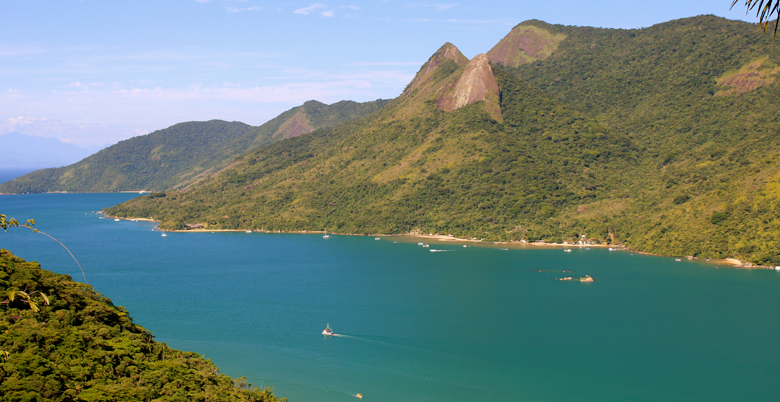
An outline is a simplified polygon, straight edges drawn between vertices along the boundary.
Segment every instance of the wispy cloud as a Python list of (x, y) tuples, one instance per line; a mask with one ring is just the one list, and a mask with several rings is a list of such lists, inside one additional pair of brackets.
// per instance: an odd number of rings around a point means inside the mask
[(12, 57), (25, 55), (38, 54), (46, 53), (48, 51), (45, 48), (32, 45), (28, 46), (0, 46), (0, 57)]
[(242, 8), (238, 8), (226, 5), (225, 8), (228, 12), (229, 13), (236, 13), (248, 11), (261, 11), (263, 7), (257, 6), (248, 7)]
[[(347, 71), (332, 73), (302, 68), (279, 69), (279, 76), (263, 80), (272, 83), (249, 86), (242, 83), (227, 82), (216, 85), (193, 84), (183, 88), (119, 84), (88, 83), (73, 81), (57, 90), (41, 92), (13, 89), (0, 92), (0, 132), (17, 131), (30, 135), (57, 138), (81, 146), (105, 145), (184, 121), (217, 119), (236, 120), (259, 125), (282, 111), (312, 99), (330, 103), (346, 99), (361, 101), (394, 96), (412, 79), (414, 74), (400, 69), (380, 69), (361, 71)], [(365, 63), (368, 65), (404, 66), (408, 63)]]
[[(361, 10), (361, 7), (353, 5), (340, 6), (335, 8), (329, 7), (327, 5), (319, 3), (314, 3), (310, 5), (310, 6), (294, 10), (293, 13), (304, 15), (315, 14), (315, 13), (327, 18), (331, 18), (336, 16), (336, 10), (345, 10), (343, 9), (354, 11)], [(348, 18), (354, 18), (358, 16), (353, 13), (343, 15), (343, 17)]]
[(298, 9), (293, 11), (293, 13), (307, 15), (318, 10), (325, 8), (327, 8), (327, 6), (323, 4), (319, 3), (314, 3), (307, 7), (301, 8)]

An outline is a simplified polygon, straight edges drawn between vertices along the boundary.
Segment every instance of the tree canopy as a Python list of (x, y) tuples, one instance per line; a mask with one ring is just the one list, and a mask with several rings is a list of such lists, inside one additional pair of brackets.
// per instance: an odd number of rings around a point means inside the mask
[[(754, 10), (756, 11), (756, 15), (759, 19), (759, 24), (761, 24), (766, 32), (768, 24), (773, 15), (775, 15), (775, 36), (777, 33), (778, 27), (778, 23), (780, 23), (780, 0), (743, 0), (746, 7), (746, 13)], [(732, 0), (732, 9), (737, 3), (741, 0)]]

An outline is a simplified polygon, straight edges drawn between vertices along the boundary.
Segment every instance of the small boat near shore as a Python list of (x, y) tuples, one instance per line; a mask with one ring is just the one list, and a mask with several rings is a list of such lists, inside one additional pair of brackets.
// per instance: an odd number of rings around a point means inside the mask
[(167, 237), (168, 235), (166, 233), (162, 233), (161, 237), (162, 236), (163, 237)]
[(326, 326), (326, 327), (322, 332), (323, 335), (330, 336), (334, 335), (334, 334), (328, 323)]

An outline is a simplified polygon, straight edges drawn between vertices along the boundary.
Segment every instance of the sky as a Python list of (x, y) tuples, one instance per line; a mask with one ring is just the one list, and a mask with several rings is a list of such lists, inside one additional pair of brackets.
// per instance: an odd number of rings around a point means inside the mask
[(330, 104), (342, 100), (365, 101), (397, 97), (425, 61), (445, 42), (452, 42), (469, 58), (488, 51), (518, 23), (532, 18), (555, 24), (617, 28), (640, 28), (679, 18), (708, 14), (754, 22), (755, 14), (747, 14), (741, 2), (730, 11), (731, 0), (658, 0), (643, 2), (561, 0), (557, 1), (447, 0), (439, 2), (391, 0), (360, 1), (356, 0), (281, 1), (263, 0), (24, 0), (0, 0), (0, 134), (14, 131), (33, 136), (47, 137), (88, 148), (102, 147), (186, 121), (220, 119), (258, 125), (312, 98)]

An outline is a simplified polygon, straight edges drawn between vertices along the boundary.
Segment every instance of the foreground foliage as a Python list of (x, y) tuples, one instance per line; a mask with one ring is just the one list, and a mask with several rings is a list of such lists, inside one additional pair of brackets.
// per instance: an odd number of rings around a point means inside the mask
[(0, 303), (0, 396), (6, 401), (278, 401), (269, 389), (260, 390), (240, 379), (236, 380), (219, 373), (215, 365), (196, 353), (175, 350), (162, 343), (156, 342), (147, 330), (133, 323), (126, 310), (83, 284), (73, 281), (70, 277), (41, 269), (38, 263), (25, 261), (0, 248), (0, 291), (4, 300)]

